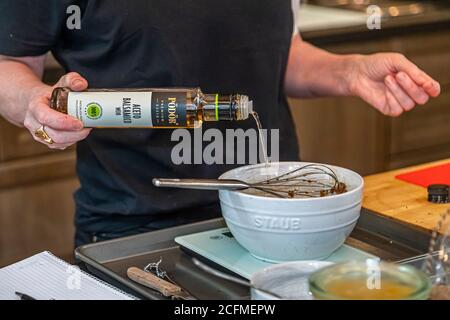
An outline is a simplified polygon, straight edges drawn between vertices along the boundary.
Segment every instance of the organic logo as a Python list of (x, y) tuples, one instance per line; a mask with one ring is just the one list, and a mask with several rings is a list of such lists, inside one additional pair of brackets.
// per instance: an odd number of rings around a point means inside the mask
[(87, 104), (86, 113), (87, 117), (93, 120), (100, 118), (102, 114), (102, 110), (101, 106), (97, 103), (93, 103), (95, 102)]

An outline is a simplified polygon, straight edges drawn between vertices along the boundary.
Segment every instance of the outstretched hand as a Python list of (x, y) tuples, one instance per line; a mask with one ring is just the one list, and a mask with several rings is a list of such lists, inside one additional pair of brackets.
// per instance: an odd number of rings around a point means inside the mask
[(395, 53), (380, 53), (366, 56), (352, 56), (352, 67), (349, 75), (349, 90), (351, 94), (361, 97), (365, 101), (384, 114), (391, 116), (398, 116), (404, 112), (413, 109), (417, 104), (422, 105), (428, 102), (429, 98), (439, 96), (441, 90), (439, 83), (432, 78), (401, 54)]

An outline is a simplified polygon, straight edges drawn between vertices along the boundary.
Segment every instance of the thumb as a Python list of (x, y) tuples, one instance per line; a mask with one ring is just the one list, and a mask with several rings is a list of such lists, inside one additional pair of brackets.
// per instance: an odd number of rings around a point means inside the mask
[(86, 79), (85, 79), (79, 74), (75, 72), (70, 72), (60, 78), (58, 82), (53, 86), (56, 87), (66, 87), (74, 91), (82, 91), (87, 89), (88, 87), (88, 83)]

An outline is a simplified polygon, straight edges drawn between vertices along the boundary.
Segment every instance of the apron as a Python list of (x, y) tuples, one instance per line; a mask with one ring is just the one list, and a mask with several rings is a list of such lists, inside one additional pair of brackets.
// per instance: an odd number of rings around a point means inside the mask
[[(283, 82), (292, 34), (293, 22), (291, 0), (278, 1), (268, 0), (187, 0), (181, 1), (159, 0), (108, 1), (88, 0), (80, 1), (83, 13), (80, 30), (63, 32), (61, 40), (52, 52), (68, 71), (76, 71), (87, 79), (91, 88), (155, 87), (200, 87), (204, 93), (239, 93), (248, 95), (253, 101), (254, 109), (259, 113), (264, 129), (280, 129), (280, 161), (299, 160), (295, 130), (283, 90)], [(82, 187), (75, 193), (77, 229), (95, 237), (110, 238), (192, 222), (220, 215), (217, 192), (156, 188), (151, 183), (153, 177), (182, 178), (217, 178), (224, 172), (240, 165), (172, 164), (171, 150), (179, 141), (171, 141), (172, 129), (94, 129), (86, 140), (77, 144), (77, 171)], [(241, 122), (204, 123), (203, 132), (209, 128), (227, 129), (240, 128), (256, 128), (255, 121), (249, 119)], [(85, 237), (78, 245), (89, 240)]]

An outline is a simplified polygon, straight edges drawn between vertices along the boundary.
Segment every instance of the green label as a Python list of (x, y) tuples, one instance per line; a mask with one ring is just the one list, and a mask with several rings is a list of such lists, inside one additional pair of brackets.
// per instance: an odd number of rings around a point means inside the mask
[(102, 114), (102, 109), (100, 105), (98, 103), (92, 102), (93, 103), (89, 103), (86, 108), (86, 113), (87, 117), (94, 120), (100, 118)]

